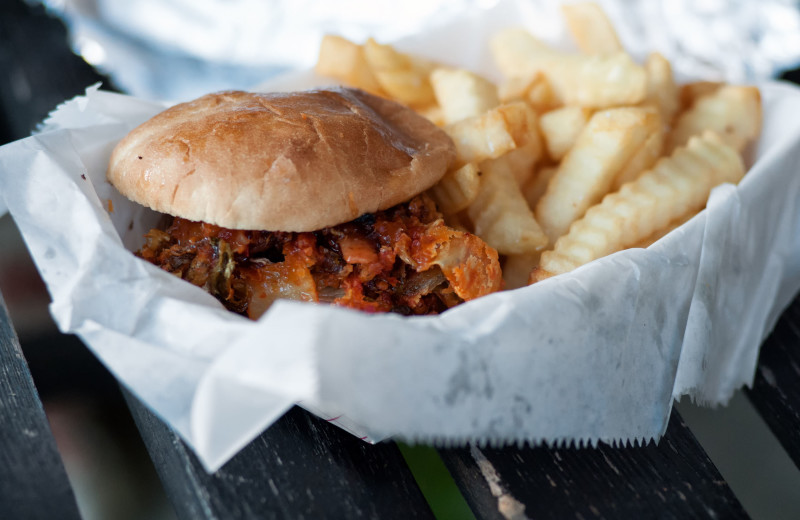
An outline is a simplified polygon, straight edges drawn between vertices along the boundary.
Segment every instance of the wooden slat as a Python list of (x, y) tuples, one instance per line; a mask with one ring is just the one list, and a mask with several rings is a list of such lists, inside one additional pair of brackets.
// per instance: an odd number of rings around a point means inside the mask
[(800, 296), (798, 296), (782, 315), (773, 331), (762, 346), (753, 388), (746, 391), (751, 401), (796, 465), (800, 468)]
[(745, 511), (699, 444), (674, 410), (668, 430), (658, 445), (652, 443), (644, 447), (613, 448), (602, 444), (597, 448), (581, 448), (549, 449), (544, 447), (515, 449), (468, 448), (439, 450), (443, 459), (477, 517), (491, 519), (536, 518), (747, 518)]
[(41, 5), (32, 5), (20, 0), (0, 1), (0, 71), (0, 112), (3, 116), (0, 122), (0, 142), (15, 140), (27, 136), (45, 116), (59, 104), (76, 95), (82, 94), (87, 86), (102, 80), (105, 89), (114, 89), (108, 79), (102, 77), (69, 49), (66, 29), (59, 19), (49, 16)]
[(0, 298), (0, 517), (26, 519), (80, 519), (77, 504), (45, 415), (17, 338), (9, 319), (4, 300)]
[(390, 442), (372, 446), (298, 408), (292, 410), (213, 475), (206, 473), (195, 456), (179, 437), (129, 393), (125, 392), (129, 406), (169, 497), (179, 518), (188, 519), (345, 518), (349, 519), (368, 518), (392, 519), (433, 518), (432, 513), (396, 446)]

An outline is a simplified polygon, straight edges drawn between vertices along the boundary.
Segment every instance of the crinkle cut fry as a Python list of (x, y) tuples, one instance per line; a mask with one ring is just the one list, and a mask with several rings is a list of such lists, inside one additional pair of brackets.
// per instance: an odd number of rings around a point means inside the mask
[[(745, 173), (744, 164), (736, 150), (723, 142), (717, 134), (709, 131), (700, 136), (691, 138), (687, 146), (676, 149), (672, 155), (662, 159), (649, 171), (641, 175), (636, 181), (626, 184), (617, 192), (607, 195), (601, 203), (589, 209), (584, 217), (573, 224), (567, 234), (558, 239), (553, 249), (542, 254), (540, 269), (552, 275), (567, 272), (593, 260), (623, 249), (645, 238), (670, 222), (702, 208), (713, 187), (726, 182), (737, 183)], [(543, 277), (531, 276), (531, 284)]]
[(760, 133), (762, 122), (761, 94), (757, 87), (747, 86), (725, 85), (696, 100), (692, 106), (678, 117), (673, 128), (666, 148), (668, 152), (678, 146), (684, 145), (691, 136), (699, 134), (706, 129), (717, 132), (722, 140), (740, 151)]

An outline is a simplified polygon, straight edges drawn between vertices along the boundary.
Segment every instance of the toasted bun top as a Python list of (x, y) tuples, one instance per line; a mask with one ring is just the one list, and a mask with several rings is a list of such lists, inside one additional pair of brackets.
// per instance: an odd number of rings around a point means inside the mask
[(405, 106), (353, 89), (342, 88), (291, 93), (260, 94), (241, 92), (221, 92), (170, 108), (133, 130), (114, 149), (107, 174), (110, 182), (127, 197), (156, 211), (230, 228), (278, 231), (310, 231), (336, 225), (405, 201), (438, 182), (455, 156), (454, 144), (443, 131)]

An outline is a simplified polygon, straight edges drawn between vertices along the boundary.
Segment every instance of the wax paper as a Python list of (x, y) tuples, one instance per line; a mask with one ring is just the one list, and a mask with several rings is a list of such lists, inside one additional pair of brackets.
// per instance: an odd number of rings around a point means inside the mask
[[(163, 105), (103, 91), (96, 86), (57, 109), (37, 135), (0, 147), (0, 194), (19, 227), (52, 296), (51, 312), (62, 331), (78, 334), (113, 373), (190, 444), (208, 470), (214, 471), (297, 402), (369, 441), (388, 437), (446, 443), (475, 442), (644, 442), (662, 435), (675, 398), (686, 395), (703, 403), (721, 404), (753, 377), (759, 344), (800, 286), (800, 122), (800, 93), (790, 86), (763, 84), (764, 130), (752, 153), (752, 168), (739, 186), (724, 185), (714, 190), (706, 210), (649, 248), (626, 250), (530, 287), (490, 295), (429, 318), (375, 315), (329, 306), (280, 301), (255, 323), (225, 310), (211, 295), (133, 256), (145, 233), (161, 216), (127, 201), (105, 181), (106, 164), (114, 144), (133, 127), (161, 110)], [(457, 24), (400, 43), (401, 48), (493, 75), (484, 39), (516, 19), (513, 10), (495, 10), (492, 16), (468, 17)], [(272, 84), (276, 88), (306, 87), (321, 80), (306, 71)]]

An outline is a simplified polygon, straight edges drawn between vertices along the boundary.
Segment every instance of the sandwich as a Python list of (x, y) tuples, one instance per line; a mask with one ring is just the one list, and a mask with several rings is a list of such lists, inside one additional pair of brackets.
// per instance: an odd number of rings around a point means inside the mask
[(500, 289), (502, 281), (497, 252), (473, 234), (447, 226), (426, 191), (443, 176), (455, 157), (454, 143), (441, 129), (401, 104), (354, 89), (336, 88), (301, 92), (264, 94), (234, 91), (211, 94), (172, 107), (140, 125), (118, 143), (111, 156), (106, 178), (127, 198), (169, 216), (163, 226), (148, 232), (138, 256), (213, 294), (227, 309), (257, 319), (277, 299), (327, 303), (373, 312), (395, 312), (407, 315), (433, 314)]

